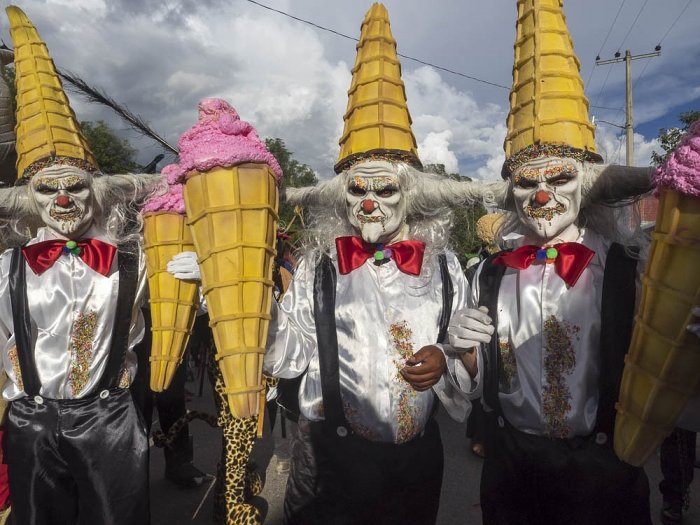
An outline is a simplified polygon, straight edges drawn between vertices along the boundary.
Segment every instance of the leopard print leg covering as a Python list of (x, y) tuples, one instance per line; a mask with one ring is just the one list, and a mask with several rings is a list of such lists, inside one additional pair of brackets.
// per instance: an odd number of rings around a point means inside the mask
[(262, 491), (261, 477), (248, 469), (248, 462), (257, 430), (257, 418), (235, 418), (230, 414), (226, 398), (223, 377), (212, 356), (209, 360), (210, 371), (215, 379), (215, 396), (218, 414), (218, 423), (222, 430), (222, 453), (218, 467), (214, 517), (215, 523), (226, 525), (262, 525), (262, 516), (260, 511), (245, 501)]

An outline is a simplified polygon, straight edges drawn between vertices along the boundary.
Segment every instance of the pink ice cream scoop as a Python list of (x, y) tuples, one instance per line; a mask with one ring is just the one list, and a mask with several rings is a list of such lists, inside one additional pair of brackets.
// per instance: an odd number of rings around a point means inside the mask
[(656, 170), (654, 177), (657, 195), (662, 188), (670, 188), (688, 196), (700, 197), (700, 120), (696, 120), (690, 127), (688, 131), (682, 138), (680, 143), (667, 159), (665, 163)]
[(266, 163), (273, 171), (280, 185), (282, 178), (282, 171), (276, 159), (267, 149), (250, 123), (241, 120), (235, 109), (222, 99), (208, 98), (199, 103), (199, 121), (182, 135), (178, 142), (180, 153), (180, 165), (185, 173), (193, 170), (205, 172), (215, 167), (229, 167), (248, 162)]
[(185, 215), (185, 206), (183, 198), (182, 182), (184, 178), (184, 172), (178, 164), (171, 164), (164, 167), (161, 173), (166, 179), (168, 186), (166, 192), (155, 196), (147, 200), (142, 210), (143, 213), (154, 212), (173, 212)]

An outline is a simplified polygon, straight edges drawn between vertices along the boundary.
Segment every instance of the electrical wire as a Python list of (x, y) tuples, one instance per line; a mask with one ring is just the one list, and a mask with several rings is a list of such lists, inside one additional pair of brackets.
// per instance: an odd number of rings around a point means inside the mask
[(680, 19), (684, 13), (690, 5), (692, 1), (693, 0), (688, 0), (687, 4), (685, 6), (681, 12), (671, 25), (669, 28), (660, 40), (659, 45), (663, 42), (663, 41), (668, 35), (675, 25)]
[[(600, 54), (606, 44), (615, 24), (626, 1), (627, 0), (622, 0), (619, 7), (617, 12), (611, 24), (603, 42), (600, 47), (599, 51), (597, 52), (596, 57), (600, 56)], [(589, 85), (590, 81), (595, 70), (595, 63), (592, 67), (591, 71), (585, 85)]]
[(631, 33), (635, 25), (648, 2), (648, 0), (645, 0), (643, 4), (637, 14), (622, 42), (618, 47), (618, 51), (623, 48), (624, 45), (627, 39)]
[[(499, 88), (510, 90), (510, 87), (485, 80), (469, 75), (419, 59), (396, 52), (398, 56), (421, 64), (465, 78)], [(297, 17), (288, 13), (268, 6), (254, 0), (245, 0), (248, 2), (268, 10), (282, 15), (288, 17), (297, 21), (331, 33), (344, 38), (357, 42), (358, 39), (299, 17)]]

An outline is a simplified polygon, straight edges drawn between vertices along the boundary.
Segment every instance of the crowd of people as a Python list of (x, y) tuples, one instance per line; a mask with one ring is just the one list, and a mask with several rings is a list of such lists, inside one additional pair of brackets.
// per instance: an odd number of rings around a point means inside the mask
[[(561, 4), (555, 2), (546, 25), (530, 20), (527, 9), (519, 11), (516, 61), (501, 182), (486, 183), (451, 179), (423, 169), (413, 133), (396, 48), (384, 6), (375, 3), (363, 21), (335, 177), (308, 188), (286, 188), (287, 202), (304, 207), (308, 222), (294, 251), (280, 234), (263, 372), (279, 381), (285, 412), (296, 419), (284, 507), (286, 525), (435, 524), (440, 503), (445, 455), (435, 412), (442, 409), (459, 423), (470, 417), (474, 453), (484, 457), (480, 483), (482, 519), (485, 525), (651, 525), (650, 486), (643, 468), (621, 461), (614, 449), (616, 408), (639, 295), (638, 282), (648, 254), (648, 241), (626, 207), (653, 189), (654, 169), (606, 165), (598, 154), (571, 40), (550, 52), (567, 58), (559, 69), (543, 66), (527, 42), (548, 31), (567, 34)], [(149, 523), (149, 435), (154, 403), (164, 432), (185, 415), (185, 369), (181, 366), (169, 390), (154, 397), (148, 388), (150, 335), (141, 207), (146, 199), (163, 191), (159, 175), (103, 175), (87, 145), (44, 45), (23, 11), (10, 6), (8, 13), (15, 50), (18, 108), (16, 152), (18, 185), (0, 189), (5, 251), (0, 255), (0, 347), (6, 379), (3, 458), (12, 520), (17, 525), (89, 524), (138, 525)], [(695, 460), (695, 434), (680, 427), (661, 446), (663, 522), (681, 524)], [(455, 208), (481, 203), (502, 212), (478, 259), (464, 269), (448, 243)], [(181, 487), (200, 487), (206, 476), (193, 465), (193, 444), (185, 424), (165, 450), (166, 477)], [(197, 257), (179, 257), (175, 277), (192, 282), (202, 280)], [(560, 77), (569, 79), (567, 91), (545, 88)], [(683, 421), (696, 422), (700, 414), (685, 413)], [(700, 327), (693, 322), (688, 330), (700, 338)], [(34, 95), (52, 102), (32, 105)]]

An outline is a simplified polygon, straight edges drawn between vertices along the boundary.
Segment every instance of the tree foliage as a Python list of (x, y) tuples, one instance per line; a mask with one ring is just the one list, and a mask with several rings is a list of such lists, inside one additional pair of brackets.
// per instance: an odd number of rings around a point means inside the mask
[(92, 122), (90, 121), (84, 121), (80, 123), (83, 133), (102, 172), (106, 174), (125, 173), (139, 171), (139, 166), (135, 160), (136, 151), (130, 144), (128, 140), (119, 138), (111, 128), (103, 121)]
[[(463, 268), (465, 267), (468, 260), (479, 252), (483, 245), (476, 233), (476, 223), (480, 217), (486, 214), (486, 210), (482, 204), (476, 204), (472, 205), (453, 208), (453, 225), (450, 236), (450, 246), (457, 256)], [(466, 181), (470, 181), (471, 178), (454, 173), (450, 174), (446, 173), (444, 164), (430, 164), (425, 166), (425, 170), (431, 172), (446, 176), (456, 180)]]
[(700, 118), (700, 111), (695, 110), (682, 113), (679, 116), (679, 120), (683, 125), (683, 127), (665, 128), (660, 129), (659, 134), (659, 140), (663, 153), (652, 152), (652, 163), (657, 166), (661, 165), (678, 145), (681, 139), (688, 129), (691, 124)]
[[(318, 181), (315, 173), (309, 166), (294, 159), (293, 154), (287, 147), (282, 138), (266, 138), (265, 141), (266, 146), (279, 163), (283, 173), (283, 185), (286, 187), (299, 187), (316, 185)], [(303, 216), (297, 217), (294, 208), (285, 202), (281, 201), (279, 210), (280, 218), (280, 228), (284, 230), (290, 229), (287, 233), (291, 236), (291, 243), (296, 242), (301, 234)]]

